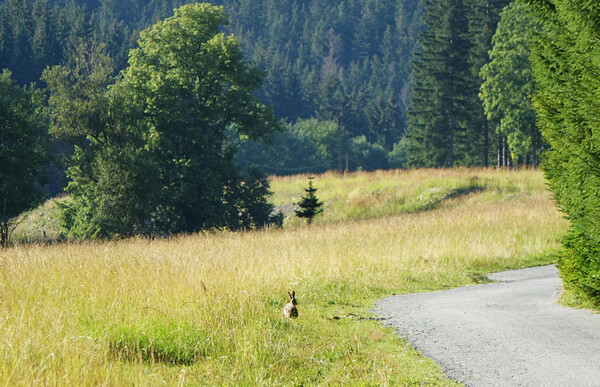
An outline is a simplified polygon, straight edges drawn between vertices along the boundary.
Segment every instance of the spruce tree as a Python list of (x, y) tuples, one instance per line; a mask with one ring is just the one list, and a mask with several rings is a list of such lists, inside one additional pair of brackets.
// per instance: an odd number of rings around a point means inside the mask
[(408, 111), (408, 130), (406, 139), (408, 150), (408, 162), (410, 166), (441, 167), (452, 167), (456, 164), (462, 164), (461, 155), (456, 153), (457, 146), (466, 141), (466, 124), (469, 116), (470, 82), (471, 70), (469, 60), (471, 44), (466, 16), (467, 8), (462, 0), (444, 0), (438, 1), (428, 0), (426, 4), (427, 10), (425, 30), (421, 35), (422, 51), (417, 54), (416, 60), (413, 64), (414, 80), (413, 94)]
[(314, 217), (323, 211), (322, 207), (323, 203), (319, 201), (315, 194), (317, 190), (312, 184), (313, 176), (309, 176), (309, 184), (308, 188), (305, 188), (306, 195), (302, 197), (298, 205), (300, 208), (300, 210), (295, 210), (296, 216), (300, 218), (305, 218), (308, 224), (311, 224)]

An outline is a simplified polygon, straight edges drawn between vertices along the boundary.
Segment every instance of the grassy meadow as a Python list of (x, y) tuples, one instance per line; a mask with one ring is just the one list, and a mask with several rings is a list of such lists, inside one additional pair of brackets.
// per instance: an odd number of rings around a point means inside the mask
[[(107, 242), (22, 244), (0, 251), (0, 381), (7, 385), (283, 385), (346, 384), (371, 385), (455, 385), (432, 360), (424, 358), (368, 311), (376, 300), (393, 294), (444, 289), (481, 282), (487, 272), (551, 263), (567, 224), (553, 204), (540, 171), (457, 170), (399, 171), (318, 175), (314, 181), (318, 197), (326, 203), (324, 213), (309, 227), (290, 217), (281, 229), (237, 233), (219, 232), (180, 236), (159, 240), (138, 239)], [(300, 198), (307, 183), (306, 176), (272, 178), (273, 203), (287, 209)], [(284, 320), (282, 312), (289, 291), (296, 290), (300, 317), (296, 320)], [(24, 229), (37, 230), (35, 220), (21, 224)]]

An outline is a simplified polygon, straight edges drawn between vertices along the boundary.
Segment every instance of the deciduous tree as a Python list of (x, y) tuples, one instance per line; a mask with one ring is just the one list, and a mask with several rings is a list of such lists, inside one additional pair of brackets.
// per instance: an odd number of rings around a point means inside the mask
[(65, 212), (66, 224), (74, 235), (80, 237), (106, 237), (122, 235), (187, 232), (223, 227), (235, 229), (264, 225), (271, 209), (264, 199), (268, 192), (268, 181), (254, 173), (244, 177), (232, 159), (236, 150), (226, 138), (226, 130), (251, 139), (261, 139), (280, 127), (271, 110), (260, 103), (252, 92), (261, 85), (260, 71), (244, 62), (238, 40), (219, 31), (226, 20), (223, 8), (204, 4), (194, 4), (175, 9), (175, 15), (141, 32), (138, 49), (131, 50), (129, 65), (115, 83), (111, 78), (112, 69), (106, 56), (96, 51), (83, 52), (71, 67), (56, 67), (46, 72), (45, 79), (52, 93), (50, 103), (53, 113), (54, 133), (72, 142), (76, 149), (68, 172), (72, 180), (68, 188), (75, 200)]
[(129, 67), (124, 71), (121, 84), (132, 96), (131, 102), (145, 113), (139, 124), (144, 128), (146, 144), (157, 160), (160, 191), (155, 217), (160, 228), (172, 231), (195, 231), (203, 228), (222, 227), (237, 223), (239, 219), (231, 219), (228, 214), (234, 215), (242, 211), (225, 198), (232, 182), (243, 184), (244, 178), (232, 160), (235, 152), (226, 137), (226, 129), (232, 128), (237, 135), (260, 140), (280, 128), (270, 108), (265, 107), (252, 93), (261, 85), (261, 72), (245, 62), (240, 44), (236, 37), (222, 33), (220, 27), (228, 22), (223, 8), (204, 4), (191, 4), (175, 10), (175, 15), (142, 32), (139, 41), (139, 49), (131, 50)]
[(9, 242), (10, 236), (20, 214), (41, 202), (45, 195), (43, 190), (48, 162), (48, 130), (47, 121), (43, 113), (43, 94), (32, 87), (18, 87), (11, 77), (11, 73), (5, 70), (0, 76), (0, 246), (6, 246)]
[(532, 105), (532, 99), (534, 92), (534, 82), (530, 59), (530, 45), (534, 35), (540, 31), (540, 26), (537, 20), (531, 13), (531, 8), (522, 1), (517, 0), (505, 9), (493, 40), (493, 47), (490, 53), (490, 62), (482, 67), (481, 73), (482, 83), (480, 96), (488, 119), (497, 125), (497, 134), (505, 136), (513, 159), (516, 163), (521, 159), (525, 162), (534, 165), (538, 164), (541, 144), (540, 135), (535, 122), (535, 112)]

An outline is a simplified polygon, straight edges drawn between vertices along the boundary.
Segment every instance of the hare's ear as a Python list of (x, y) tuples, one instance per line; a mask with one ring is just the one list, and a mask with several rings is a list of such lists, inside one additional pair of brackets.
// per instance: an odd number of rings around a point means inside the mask
[(293, 291), (291, 295), (292, 299), (295, 298), (295, 291)]
[(293, 299), (293, 295), (288, 291), (288, 294), (291, 299)]

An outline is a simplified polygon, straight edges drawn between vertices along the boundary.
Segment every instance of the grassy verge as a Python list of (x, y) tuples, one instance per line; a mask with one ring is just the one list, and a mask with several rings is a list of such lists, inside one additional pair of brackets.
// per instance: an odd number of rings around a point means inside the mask
[[(437, 365), (423, 357), (379, 322), (370, 319), (369, 309), (377, 299), (396, 293), (435, 290), (476, 283), (485, 272), (549, 263), (566, 225), (544, 189), (538, 172), (495, 173), (478, 171), (486, 180), (485, 189), (448, 197), (426, 210), (346, 221), (323, 217), (311, 227), (292, 226), (282, 229), (243, 233), (213, 233), (176, 237), (166, 240), (134, 240), (45, 246), (24, 245), (0, 251), (0, 379), (8, 384), (143, 385), (169, 384), (210, 385), (304, 385), (321, 384), (408, 385), (419, 384), (452, 385)], [(440, 181), (427, 183), (427, 177), (413, 180), (425, 190), (435, 187), (462, 172), (467, 180), (472, 179), (466, 171), (426, 171), (425, 175), (438, 174)], [(286, 321), (281, 312), (289, 290), (296, 290), (301, 318)], [(278, 180), (273, 185), (283, 204), (290, 195), (277, 191)], [(337, 179), (342, 186), (346, 179), (328, 175), (319, 179)], [(324, 197), (330, 193), (323, 183), (319, 191)], [(362, 182), (365, 192), (371, 192), (371, 183)], [(306, 181), (301, 177), (297, 184), (300, 189)], [(356, 187), (339, 190), (351, 193)], [(416, 201), (410, 194), (405, 201)]]

